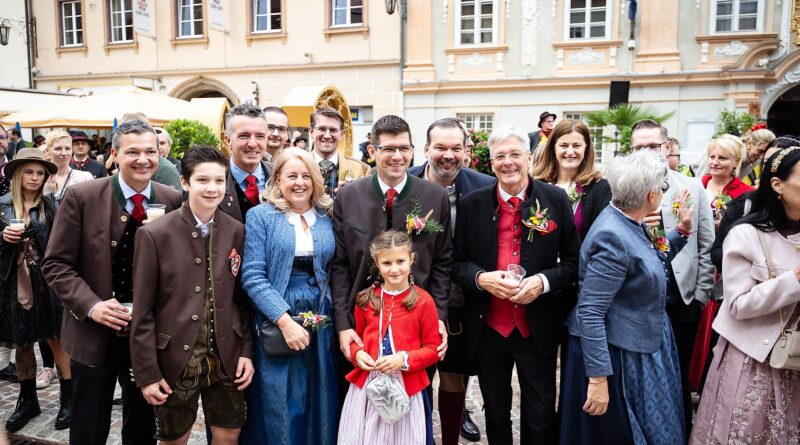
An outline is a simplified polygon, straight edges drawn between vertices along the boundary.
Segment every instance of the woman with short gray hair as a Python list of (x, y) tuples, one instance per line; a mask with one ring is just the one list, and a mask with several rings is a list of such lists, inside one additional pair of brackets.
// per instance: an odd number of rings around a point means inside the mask
[(688, 205), (688, 192), (681, 193), (678, 213), (680, 224), (668, 235), (650, 232), (643, 223), (645, 216), (659, 207), (668, 185), (665, 179), (666, 167), (655, 153), (644, 150), (615, 160), (607, 171), (613, 199), (592, 225), (582, 246), (580, 255), (578, 304), (567, 319), (569, 337), (566, 341), (561, 384), (561, 444), (621, 443), (647, 444), (660, 443), (685, 443), (679, 361), (671, 327), (666, 314), (667, 264), (685, 244), (692, 229), (693, 207)]

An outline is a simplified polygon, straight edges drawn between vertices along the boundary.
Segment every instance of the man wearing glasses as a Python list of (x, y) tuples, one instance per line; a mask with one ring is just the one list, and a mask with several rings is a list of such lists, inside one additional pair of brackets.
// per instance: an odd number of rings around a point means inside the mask
[(410, 230), (416, 259), (412, 267), (414, 282), (432, 295), (436, 303), (442, 344), (438, 348), (439, 358), (443, 359), (447, 346), (447, 337), (444, 325), (449, 297), (452, 258), (450, 202), (443, 187), (407, 174), (407, 170), (414, 152), (409, 125), (401, 118), (390, 114), (377, 120), (372, 127), (372, 140), (367, 149), (376, 161), (376, 174), (356, 180), (340, 190), (334, 202), (333, 216), (336, 250), (332, 266), (331, 284), (335, 324), (343, 354), (349, 358), (350, 343), (363, 344), (354, 329), (355, 294), (373, 283), (375, 275), (370, 269), (369, 244), (379, 232), (389, 229), (407, 231), (408, 217), (428, 218), (429, 224), (438, 223), (437, 230)]
[(315, 160), (319, 166), (325, 182), (325, 192), (334, 199), (339, 187), (355, 179), (368, 175), (369, 171), (369, 166), (357, 160), (338, 153), (338, 145), (343, 133), (344, 117), (336, 110), (327, 106), (314, 110), (310, 117), (309, 134), (313, 144), (312, 153)]
[(267, 133), (266, 148), (264, 160), (274, 162), (289, 140), (289, 128), (288, 117), (286, 113), (282, 108), (274, 106), (270, 106), (263, 109), (265, 118), (267, 123)]
[[(681, 371), (684, 410), (687, 432), (691, 429), (692, 408), (688, 383), (688, 373), (696, 334), (703, 305), (708, 299), (714, 285), (714, 267), (709, 253), (714, 240), (714, 226), (711, 208), (701, 183), (696, 179), (687, 177), (673, 170), (668, 170), (666, 178), (669, 188), (664, 194), (660, 211), (649, 215), (645, 220), (648, 226), (661, 226), (667, 234), (676, 226), (678, 222), (672, 210), (673, 201), (684, 190), (688, 190), (694, 203), (695, 211), (692, 226), (696, 228), (696, 232), (691, 233), (685, 246), (670, 263), (666, 310), (671, 322), (677, 346)], [(631, 146), (633, 151), (645, 149), (656, 151), (663, 155), (665, 166), (667, 157), (672, 151), (666, 128), (652, 120), (642, 120), (633, 125), (631, 139)]]
[(230, 109), (226, 116), (226, 132), (225, 139), (231, 151), (230, 164), (226, 187), (226, 195), (220, 206), (220, 210), (244, 223), (247, 211), (260, 202), (260, 194), (264, 189), (272, 173), (273, 167), (271, 163), (263, 161), (267, 148), (269, 126), (263, 110), (251, 104), (243, 104)]

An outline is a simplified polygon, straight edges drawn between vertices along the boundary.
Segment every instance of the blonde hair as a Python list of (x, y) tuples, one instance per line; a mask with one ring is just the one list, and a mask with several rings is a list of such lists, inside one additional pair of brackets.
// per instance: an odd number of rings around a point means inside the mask
[[(413, 246), (411, 239), (406, 233), (394, 230), (387, 230), (378, 234), (369, 245), (369, 250), (373, 266), (377, 269), (377, 255), (384, 251), (397, 247), (406, 247), (413, 264), (414, 257)], [(375, 284), (363, 290), (356, 295), (356, 305), (365, 310), (370, 306), (377, 314), (380, 309), (380, 296), (376, 295), (375, 288)], [(403, 299), (401, 304), (410, 312), (417, 302), (419, 296), (413, 283), (410, 278), (410, 293)]]
[(776, 139), (776, 135), (771, 131), (763, 128), (752, 132), (749, 136), (749, 140), (754, 144), (763, 143), (767, 143), (771, 142)]
[(286, 212), (290, 210), (290, 204), (283, 196), (279, 186), (280, 174), (283, 167), (289, 160), (298, 159), (303, 162), (311, 175), (312, 187), (311, 203), (313, 208), (326, 214), (331, 212), (333, 201), (326, 193), (322, 176), (320, 169), (310, 152), (295, 147), (291, 147), (282, 150), (275, 161), (274, 171), (270, 180), (270, 187), (262, 193), (262, 200), (270, 203), (282, 212)]
[(21, 183), (24, 170), (31, 164), (35, 164), (41, 166), (45, 172), (45, 176), (42, 185), (36, 193), (33, 208), (38, 208), (39, 222), (45, 223), (46, 219), (43, 195), (44, 184), (50, 176), (46, 167), (41, 162), (31, 161), (19, 165), (14, 171), (10, 184), (13, 208), (14, 208), (15, 217), (25, 220), (26, 224), (30, 222), (29, 213), (25, 213), (24, 206), (24, 197)]
[(562, 119), (554, 128), (543, 150), (536, 156), (532, 157), (531, 166), (532, 175), (535, 179), (554, 184), (557, 180), (560, 167), (555, 152), (556, 147), (559, 139), (574, 132), (579, 134), (584, 138), (585, 146), (583, 159), (573, 179), (575, 183), (584, 186), (601, 179), (601, 173), (595, 169), (595, 154), (592, 144), (590, 131), (583, 121), (568, 119)]
[(63, 138), (67, 138), (69, 140), (68, 144), (71, 151), (72, 139), (71, 135), (67, 132), (63, 130), (55, 130), (48, 133), (45, 138), (45, 145), (44, 149), (45, 157), (51, 160), (50, 154), (50, 150), (54, 145), (56, 141)]
[(737, 162), (734, 170), (734, 175), (739, 176), (744, 157), (746, 156), (747, 152), (745, 145), (740, 138), (729, 134), (724, 134), (710, 141), (707, 148), (707, 156), (710, 156), (713, 151), (719, 149), (723, 151), (728, 156), (732, 158)]

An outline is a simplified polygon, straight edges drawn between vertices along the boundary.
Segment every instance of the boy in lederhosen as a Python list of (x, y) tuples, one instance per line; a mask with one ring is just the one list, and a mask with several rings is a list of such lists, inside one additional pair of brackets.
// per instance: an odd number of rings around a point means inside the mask
[(245, 227), (233, 218), (219, 211), (218, 206), (224, 197), (228, 163), (223, 154), (211, 146), (195, 146), (183, 157), (181, 183), (189, 198), (180, 209), (146, 225), (137, 233), (134, 263), (134, 301), (131, 346), (134, 377), (145, 398), (153, 407), (156, 419), (156, 435), (162, 444), (186, 444), (197, 415), (198, 397), (202, 396), (206, 423), (211, 426), (215, 443), (235, 444), (245, 420), (245, 402), (243, 390), (250, 384), (253, 375), (251, 334), (247, 324), (249, 319), (246, 301), (238, 278)]

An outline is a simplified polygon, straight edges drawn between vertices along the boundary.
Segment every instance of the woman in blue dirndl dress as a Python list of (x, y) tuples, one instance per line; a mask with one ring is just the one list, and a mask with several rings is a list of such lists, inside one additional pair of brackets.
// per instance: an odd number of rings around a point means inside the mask
[(251, 209), (247, 215), (242, 284), (254, 306), (254, 329), (267, 319), (280, 326), (289, 347), (298, 348), (306, 331), (311, 342), (299, 353), (283, 356), (265, 356), (259, 344), (255, 345), (254, 361), (256, 373), (247, 393), (247, 423), (242, 431), (240, 443), (265, 445), (282, 444), (335, 444), (339, 422), (338, 361), (339, 353), (334, 344), (334, 328), (332, 322), (312, 333), (288, 318), (303, 312), (312, 311), (332, 318), (331, 298), (329, 289), (320, 304), (320, 295), (326, 279), (326, 271), (333, 256), (335, 244), (329, 211), (332, 200), (325, 194), (321, 175), (309, 153), (289, 148), (279, 155), (275, 167), (275, 183), (267, 193), (268, 202)]

